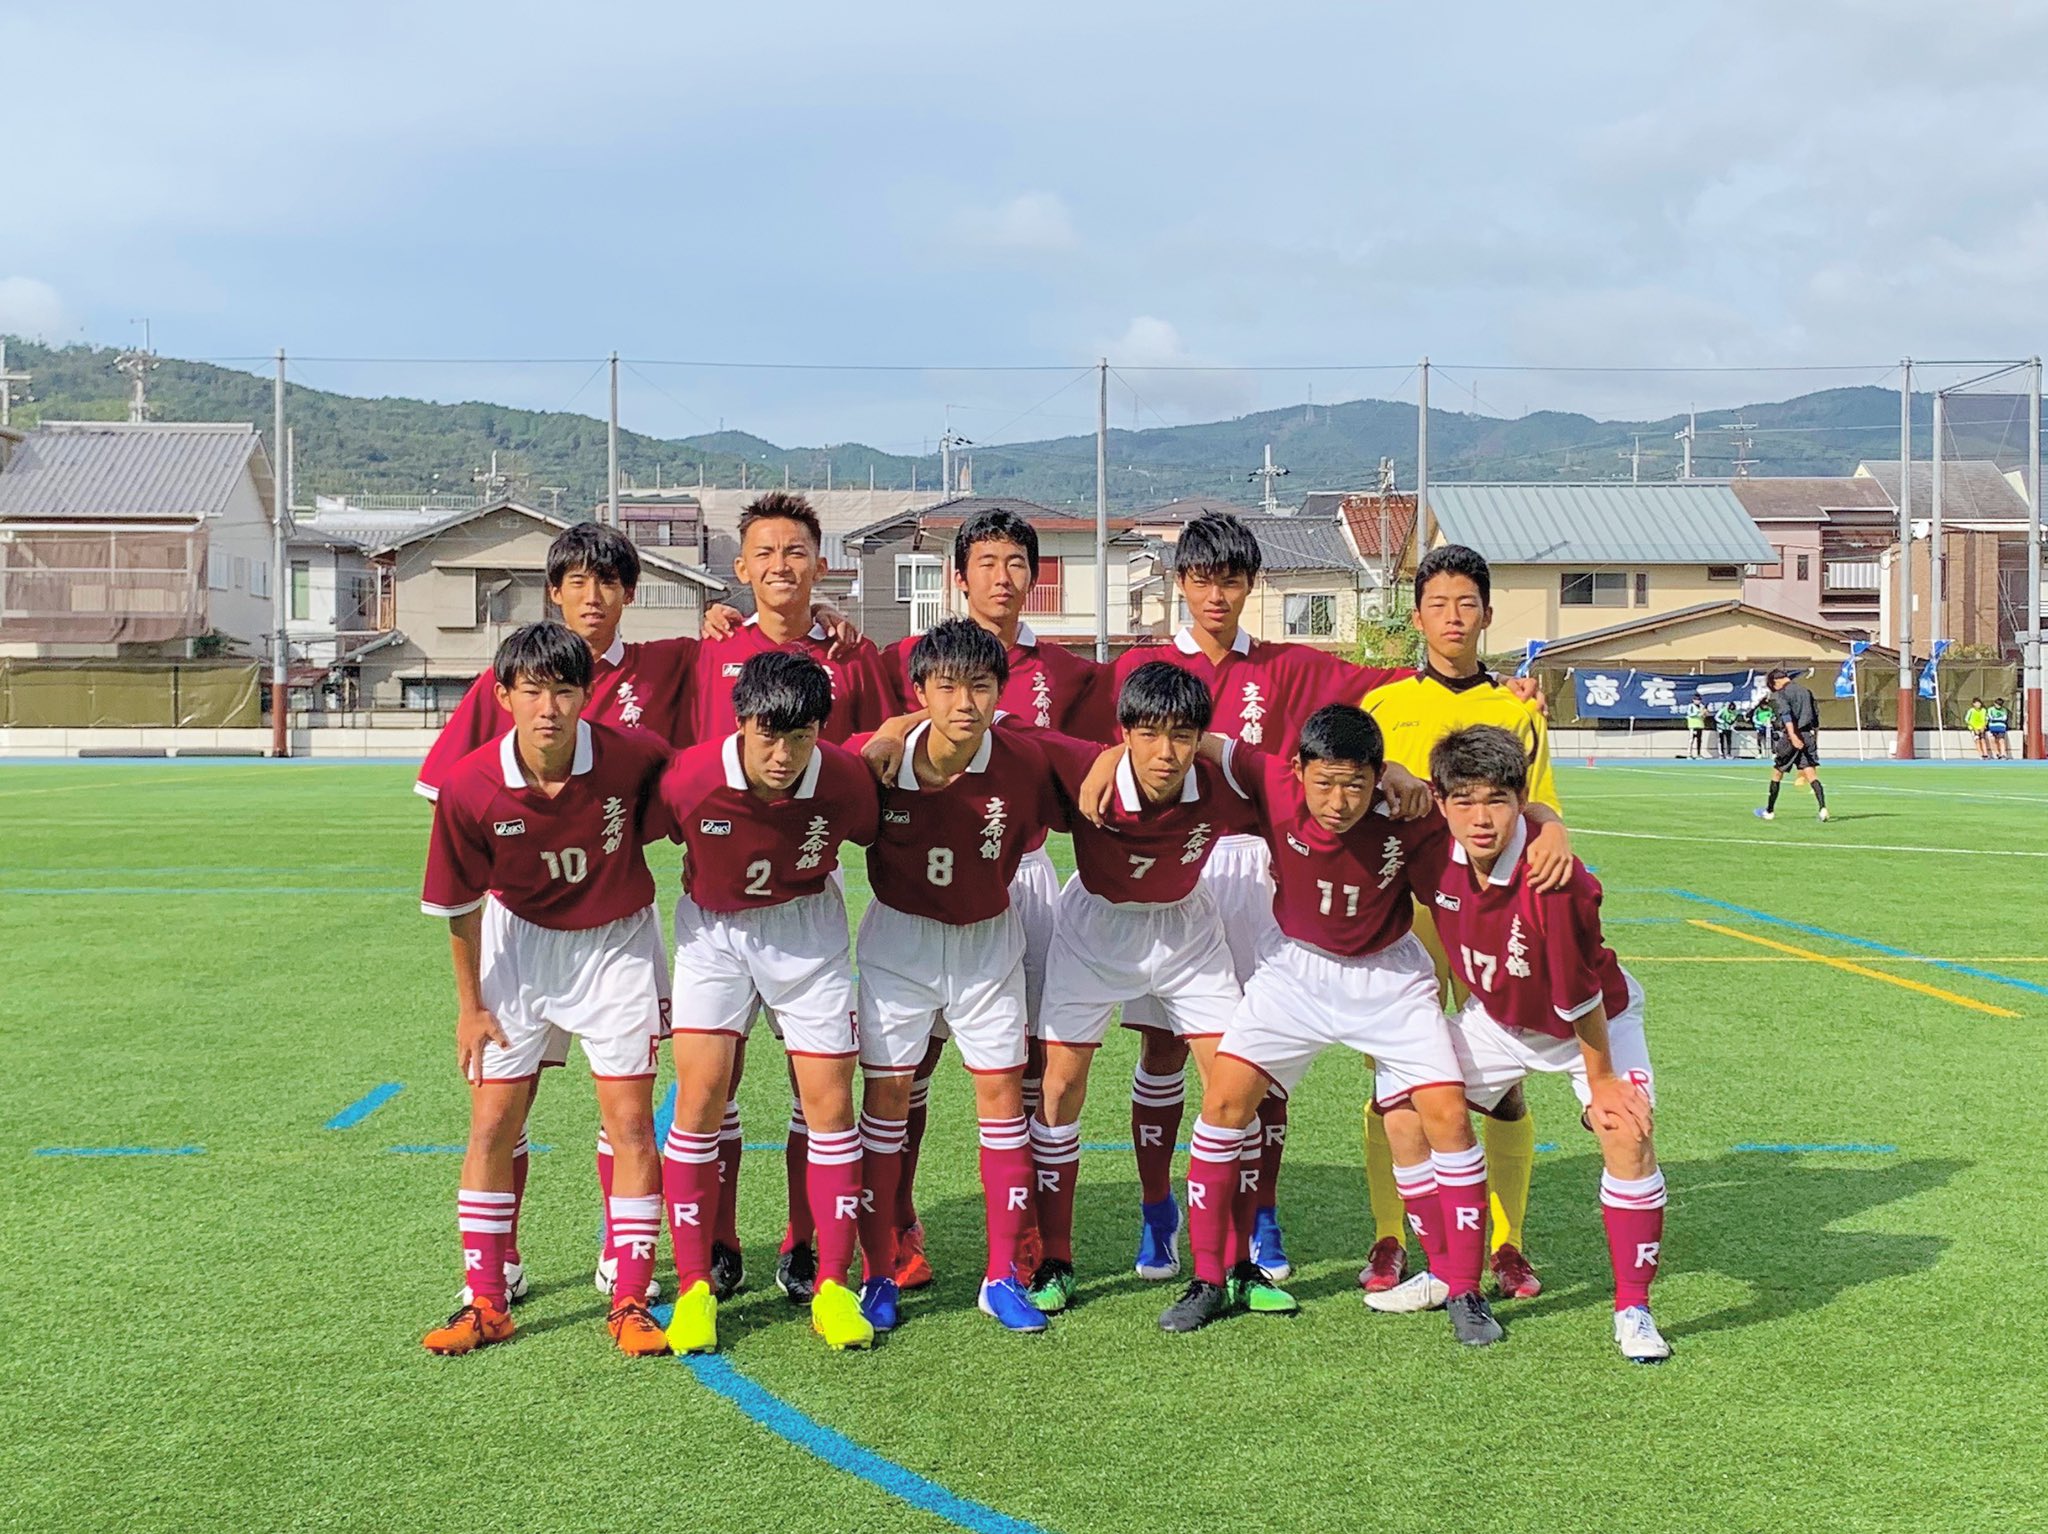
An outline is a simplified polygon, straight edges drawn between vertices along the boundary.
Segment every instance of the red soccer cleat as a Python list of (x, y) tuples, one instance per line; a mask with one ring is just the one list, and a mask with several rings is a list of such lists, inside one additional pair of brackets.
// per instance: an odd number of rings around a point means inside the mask
[(1538, 1296), (1542, 1289), (1541, 1282), (1525, 1255), (1512, 1243), (1504, 1243), (1491, 1254), (1491, 1268), (1497, 1292), (1502, 1298), (1529, 1299)]
[(427, 1350), (445, 1356), (458, 1356), (513, 1336), (515, 1326), (509, 1311), (486, 1300), (479, 1299), (458, 1308), (444, 1325), (429, 1332), (422, 1341)]
[(934, 1280), (933, 1272), (925, 1254), (923, 1229), (920, 1221), (901, 1230), (898, 1235), (898, 1260), (894, 1276), (900, 1292), (909, 1292), (929, 1286)]
[(1368, 1293), (1379, 1293), (1392, 1290), (1402, 1282), (1406, 1271), (1406, 1251), (1404, 1243), (1397, 1237), (1385, 1237), (1376, 1241), (1370, 1250), (1367, 1265), (1359, 1274), (1359, 1286)]

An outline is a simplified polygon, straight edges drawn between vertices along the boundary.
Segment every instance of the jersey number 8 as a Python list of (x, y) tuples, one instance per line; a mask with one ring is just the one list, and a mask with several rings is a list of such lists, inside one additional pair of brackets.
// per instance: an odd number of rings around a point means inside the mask
[(934, 886), (947, 886), (952, 882), (954, 867), (954, 851), (945, 847), (934, 847), (929, 850), (927, 862), (927, 881)]

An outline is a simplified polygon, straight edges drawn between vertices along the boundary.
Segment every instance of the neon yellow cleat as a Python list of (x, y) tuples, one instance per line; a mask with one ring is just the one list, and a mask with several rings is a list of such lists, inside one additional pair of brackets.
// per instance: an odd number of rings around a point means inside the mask
[(862, 1349), (872, 1346), (875, 1335), (874, 1328), (862, 1311), (857, 1294), (837, 1282), (826, 1280), (818, 1283), (811, 1304), (813, 1329), (835, 1350)]
[(677, 1299), (666, 1335), (669, 1348), (677, 1355), (715, 1352), (717, 1348), (717, 1300), (707, 1281), (699, 1280)]

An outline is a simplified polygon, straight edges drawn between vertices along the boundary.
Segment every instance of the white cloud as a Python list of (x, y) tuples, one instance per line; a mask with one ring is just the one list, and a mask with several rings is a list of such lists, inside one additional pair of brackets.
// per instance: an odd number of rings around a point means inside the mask
[(1057, 253), (1079, 248), (1080, 240), (1067, 207), (1056, 194), (1036, 191), (1018, 194), (994, 206), (965, 208), (953, 218), (953, 233), (958, 243), (976, 249), (1008, 255), (1035, 255)]
[(56, 289), (42, 280), (25, 276), (0, 276), (0, 331), (32, 338), (60, 338), (68, 328), (65, 307)]
[(1153, 316), (1134, 316), (1120, 336), (1103, 344), (1098, 354), (1107, 358), (1121, 383), (1135, 397), (1141, 426), (1147, 427), (1240, 414), (1257, 404), (1257, 389), (1252, 375), (1232, 371), (1190, 351), (1172, 322)]

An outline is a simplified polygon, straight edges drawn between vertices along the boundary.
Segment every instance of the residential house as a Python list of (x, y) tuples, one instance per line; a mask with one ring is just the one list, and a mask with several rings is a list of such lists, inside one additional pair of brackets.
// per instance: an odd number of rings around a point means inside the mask
[[(1939, 634), (1959, 644), (2014, 654), (2027, 624), (2026, 577), (2029, 508), (2023, 475), (2005, 472), (1989, 460), (1961, 460), (1942, 463), (1942, 589)], [(1930, 461), (1911, 463), (1909, 517), (1912, 540), (1912, 626), (1916, 653), (1924, 653), (1933, 634), (1932, 566), (1933, 473)], [(1860, 463), (1856, 478), (1879, 485), (1893, 513), (1880, 573), (1877, 632), (1885, 643), (1896, 645), (1898, 461)]]
[(0, 476), (0, 655), (55, 658), (184, 658), (217, 646), (252, 656), (263, 654), (273, 629), (274, 490), (271, 464), (256, 430), (245, 423), (52, 423), (8, 436), (11, 448)]
[(1304, 506), (1305, 516), (1327, 495), (1350, 546), (1366, 573), (1368, 584), (1364, 597), (1382, 617), (1406, 611), (1413, 603), (1406, 585), (1414, 570), (1413, 542), (1416, 519), (1416, 498), (1413, 492), (1382, 492), (1376, 491), (1312, 492)]
[[(1243, 613), (1242, 624), (1254, 637), (1344, 646), (1354, 642), (1368, 576), (1335, 517), (1315, 517), (1250, 515), (1243, 518), (1259, 543), (1263, 570)], [(1184, 606), (1172, 584), (1174, 540), (1153, 536), (1131, 560), (1132, 633), (1163, 637), (1186, 621)]]

